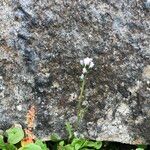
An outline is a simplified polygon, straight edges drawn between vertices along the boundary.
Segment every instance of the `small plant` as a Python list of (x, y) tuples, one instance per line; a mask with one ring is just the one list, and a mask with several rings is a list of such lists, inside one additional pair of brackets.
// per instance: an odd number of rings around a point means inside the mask
[(83, 118), (86, 108), (82, 108), (82, 106), (84, 99), (84, 94), (86, 81), (86, 77), (89, 72), (90, 69), (94, 67), (93, 59), (88, 57), (82, 60), (80, 60), (80, 64), (81, 64), (83, 68), (82, 69), (82, 73), (80, 77), (81, 81), (80, 94), (78, 100), (79, 100), (78, 103), (77, 110), (78, 110), (77, 114), (78, 118), (78, 122)]
[(63, 141), (60, 142), (58, 148), (58, 150), (86, 150), (90, 149), (99, 150), (102, 146), (102, 142), (95, 142), (84, 139), (78, 138), (73, 138), (73, 141), (72, 139), (71, 143), (65, 145), (65, 142)]
[[(48, 149), (45, 143), (35, 137), (33, 133), (33, 130), (35, 118), (35, 108), (36, 107), (32, 106), (31, 107), (28, 111), (26, 118), (27, 124), (27, 129), (23, 130), (21, 126), (22, 125), (16, 124), (14, 126), (7, 130), (5, 132), (3, 135), (0, 135), (0, 149), (5, 150), (48, 150)], [(5, 143), (4, 138), (8, 139), (7, 140)]]
[(27, 129), (25, 129), (25, 136), (21, 141), (21, 145), (22, 147), (18, 150), (35, 150), (33, 149), (38, 150), (48, 150), (46, 146), (46, 144), (44, 144), (41, 140), (37, 139), (36, 138), (34, 134), (33, 133), (34, 124), (35, 120), (35, 115), (36, 113), (35, 106), (31, 106), (31, 107), (28, 111), (26, 118), (27, 125)]
[(6, 131), (7, 142), (11, 144), (16, 144), (21, 141), (24, 137), (24, 132), (21, 127), (13, 127), (7, 130)]
[(24, 146), (30, 143), (33, 143), (35, 138), (34, 134), (33, 133), (34, 124), (35, 120), (35, 112), (36, 114), (35, 108), (36, 107), (32, 106), (31, 107), (28, 111), (26, 118), (27, 127), (28, 128), (24, 129), (25, 133), (25, 136), (21, 142), (21, 145)]
[(100, 141), (93, 141), (82, 138), (79, 138), (75, 137), (74, 133), (73, 135), (73, 130), (71, 125), (69, 124), (71, 123), (66, 123), (66, 129), (68, 133), (69, 137), (67, 138), (69, 138), (69, 142), (67, 144), (64, 140), (60, 141), (57, 147), (58, 150), (89, 150), (87, 149), (99, 150), (102, 146), (102, 142)]
[[(0, 135), (0, 149), (5, 150), (15, 150), (17, 149), (15, 145), (16, 144), (22, 140), (24, 136), (24, 132), (23, 132), (22, 128), (16, 126), (14, 127), (13, 127), (5, 131), (3, 135)], [(7, 138), (7, 142), (4, 142), (4, 138)]]
[[(29, 141), (31, 142), (27, 141), (27, 142), (23, 144), (22, 141), (23, 140), (25, 139), (25, 135), (23, 129), (22, 130), (21, 126), (20, 126), (15, 127), (17, 126), (13, 127), (5, 131), (4, 135), (0, 135), (0, 149), (3, 150), (48, 150), (47, 146), (46, 145), (45, 143), (40, 140), (36, 139), (33, 141)], [(7, 138), (7, 140), (5, 143), (4, 138)]]

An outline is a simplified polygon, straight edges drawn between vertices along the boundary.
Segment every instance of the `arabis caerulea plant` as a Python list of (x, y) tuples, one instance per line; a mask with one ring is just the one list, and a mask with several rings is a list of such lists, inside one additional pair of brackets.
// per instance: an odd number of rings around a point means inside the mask
[(86, 58), (85, 58), (82, 60), (80, 60), (80, 63), (82, 67), (82, 73), (80, 77), (82, 83), (81, 84), (79, 99), (78, 106), (78, 121), (82, 118), (84, 113), (85, 109), (82, 109), (82, 105), (84, 98), (83, 100), (84, 96), (83, 97), (84, 93), (85, 87), (86, 76), (89, 72), (90, 69), (94, 67), (93, 59), (88, 57)]

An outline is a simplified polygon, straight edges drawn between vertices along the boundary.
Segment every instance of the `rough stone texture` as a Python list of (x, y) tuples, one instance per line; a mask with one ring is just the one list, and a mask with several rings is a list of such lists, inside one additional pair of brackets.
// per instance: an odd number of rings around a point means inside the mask
[(85, 103), (88, 108), (82, 123), (80, 132), (86, 137), (92, 139), (112, 141), (116, 141), (133, 144), (144, 143), (150, 143), (150, 12), (150, 1), (138, 0), (44, 0), (0, 0), (0, 98), (0, 128), (4, 130), (17, 121), (25, 126), (25, 118), (27, 111), (31, 105), (35, 105), (37, 112), (35, 130), (35, 134), (40, 137), (45, 138), (56, 131), (63, 139), (65, 136), (64, 125), (67, 120), (74, 124), (76, 120), (76, 107), (80, 84), (79, 78), (82, 69), (79, 63), (80, 59), (90, 57), (94, 59), (95, 66), (88, 76), (86, 87), (86, 96)]

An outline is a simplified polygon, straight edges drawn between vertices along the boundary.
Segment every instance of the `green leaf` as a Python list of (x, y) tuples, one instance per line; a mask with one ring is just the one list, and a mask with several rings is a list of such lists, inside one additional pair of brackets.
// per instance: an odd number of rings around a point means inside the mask
[(17, 148), (12, 144), (6, 144), (6, 147), (2, 150), (17, 150)]
[(5, 149), (6, 147), (6, 145), (3, 140), (3, 136), (1, 134), (0, 136), (0, 149)]
[(147, 145), (140, 144), (136, 147), (146, 149), (147, 147)]
[(136, 150), (144, 150), (144, 148), (136, 148)]
[(88, 148), (86, 147), (90, 148), (99, 149), (102, 147), (102, 142), (97, 142), (89, 141), (85, 139), (82, 139), (74, 138), (71, 144), (72, 145), (75, 147), (75, 150), (78, 150), (82, 148)]
[(6, 131), (8, 139), (8, 142), (12, 144), (15, 144), (21, 141), (24, 137), (24, 133), (22, 129), (23, 128), (15, 127), (13, 128), (11, 128), (7, 130)]
[(102, 146), (102, 142), (101, 141), (97, 142), (90, 141), (86, 141), (84, 144), (84, 147), (88, 147), (96, 149), (100, 149)]
[(73, 136), (73, 130), (71, 124), (68, 122), (66, 122), (66, 129), (69, 135), (69, 139), (71, 139)]
[(102, 142), (95, 141), (97, 142), (87, 140), (85, 139), (78, 138), (74, 138), (71, 143), (72, 144), (68, 144), (64, 146), (64, 141), (61, 141), (59, 144), (59, 149), (64, 150), (82, 150), (80, 149), (84, 150), (82, 149), (87, 150), (90, 148), (90, 149), (94, 149), (99, 150), (102, 146)]
[(68, 144), (64, 146), (65, 142), (64, 141), (60, 141), (58, 146), (58, 150), (75, 150), (73, 145), (69, 144)]
[(51, 135), (50, 138), (51, 141), (56, 142), (61, 140), (60, 136), (57, 134), (55, 133)]
[(74, 138), (71, 144), (73, 147), (74, 145), (75, 150), (78, 150), (84, 147), (84, 144), (86, 140), (75, 138)]
[(20, 150), (42, 150), (41, 147), (33, 143), (31, 143), (21, 148), (18, 149)]
[(36, 140), (35, 144), (41, 147), (42, 150), (48, 150), (48, 149), (45, 143), (44, 143), (40, 140)]
[(64, 141), (60, 141), (59, 144), (60, 146), (64, 146), (65, 141), (64, 143)]
[(69, 144), (65, 146), (61, 149), (64, 150), (76, 150), (73, 148), (75, 147)]
[(57, 150), (64, 150), (64, 141), (60, 141), (58, 145), (57, 146)]
[[(83, 148), (80, 150), (89, 150), (89, 148)], [(90, 150), (94, 150), (96, 149), (90, 148)]]

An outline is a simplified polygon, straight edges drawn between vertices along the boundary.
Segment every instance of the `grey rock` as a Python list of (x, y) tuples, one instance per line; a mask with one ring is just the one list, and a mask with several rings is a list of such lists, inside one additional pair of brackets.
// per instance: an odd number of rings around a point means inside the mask
[(75, 129), (75, 120), (77, 113), (78, 96), (80, 91), (80, 84), (79, 77), (82, 73), (82, 69), (80, 65), (80, 60), (86, 57), (92, 57), (95, 64), (94, 69), (91, 70), (87, 78), (85, 102), (89, 105), (79, 129), (76, 132), (87, 138), (99, 140), (112, 141), (134, 144), (150, 144), (150, 68), (150, 12), (149, 1), (137, 0), (139, 1), (129, 0), (104, 0), (100, 1), (86, 0), (79, 1), (61, 0), (1, 0), (0, 3), (0, 97), (0, 129), (4, 130), (10, 127), (15, 121), (20, 123), (24, 127), (26, 127), (26, 115), (29, 108), (33, 105), (36, 107), (36, 122), (34, 131), (36, 136), (41, 138), (46, 139), (54, 132), (59, 134), (62, 138), (66, 138), (65, 126), (65, 122), (70, 121)]

